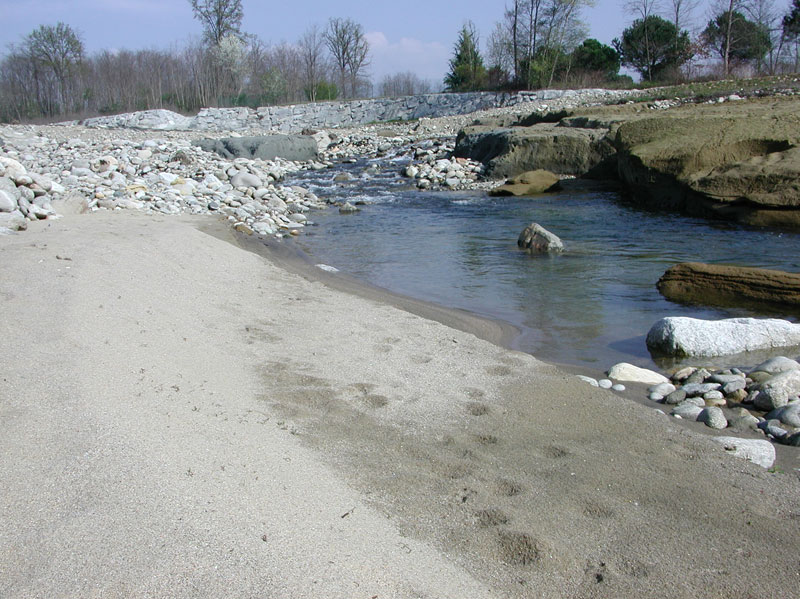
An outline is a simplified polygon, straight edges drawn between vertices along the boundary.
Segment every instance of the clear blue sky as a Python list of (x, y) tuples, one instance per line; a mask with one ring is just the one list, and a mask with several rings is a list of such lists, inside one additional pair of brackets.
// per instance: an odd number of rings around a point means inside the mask
[[(502, 16), (505, 2), (488, 0), (411, 0), (386, 2), (382, 0), (294, 0), (279, 2), (264, 0), (243, 0), (244, 14), (243, 30), (257, 35), (267, 43), (295, 42), (312, 22), (324, 25), (330, 17), (350, 17), (362, 24), (372, 47), (371, 73), (375, 81), (393, 72), (411, 71), (426, 79), (442, 81), (457, 33), (464, 21), (469, 19), (476, 23), (483, 40)], [(79, 31), (89, 52), (105, 49), (165, 49), (182, 44), (203, 31), (193, 16), (188, 0), (0, 0), (0, 50), (4, 53), (9, 43), (17, 43), (27, 34), (40, 25), (62, 21)], [(597, 0), (597, 7), (584, 10), (583, 17), (590, 28), (590, 36), (609, 44), (632, 19), (624, 14), (620, 0)]]

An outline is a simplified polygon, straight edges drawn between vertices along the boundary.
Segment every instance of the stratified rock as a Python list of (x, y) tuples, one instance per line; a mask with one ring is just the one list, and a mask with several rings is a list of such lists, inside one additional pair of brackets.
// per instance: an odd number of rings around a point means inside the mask
[(216, 140), (210, 139), (198, 140), (193, 143), (208, 152), (215, 152), (221, 156), (228, 159), (242, 158), (272, 160), (279, 157), (287, 160), (300, 161), (316, 160), (318, 153), (317, 144), (313, 137), (308, 136), (269, 135), (265, 136), (224, 138)]
[(774, 464), (776, 456), (775, 448), (769, 441), (765, 440), (744, 439), (734, 437), (723, 436), (719, 437), (712, 437), (713, 441), (721, 444), (726, 452), (737, 457), (743, 458), (764, 468), (769, 468)]
[(488, 195), (495, 196), (527, 196), (541, 194), (550, 191), (554, 191), (560, 187), (560, 181), (558, 176), (549, 171), (539, 169), (534, 171), (529, 171), (507, 180), (506, 183), (490, 191)]
[(648, 333), (646, 340), (649, 350), (654, 354), (682, 357), (691, 356), (716, 356), (740, 353), (750, 351), (800, 345), (800, 324), (794, 324), (788, 321), (776, 319), (739, 318), (710, 321), (686, 317), (667, 317), (656, 322)]
[(538, 252), (560, 252), (565, 248), (560, 238), (537, 223), (530, 223), (521, 233), (518, 239), (518, 246), (533, 253)]
[(615, 142), (619, 176), (629, 187), (639, 201), (662, 208), (674, 208), (697, 214), (716, 216), (762, 225), (797, 225), (800, 221), (800, 187), (796, 184), (800, 171), (800, 125), (797, 121), (798, 100), (795, 96), (718, 105), (701, 105), (660, 112), (644, 118), (630, 118), (617, 129)]
[(606, 138), (607, 129), (591, 129), (562, 127), (547, 123), (526, 127), (516, 127), (496, 129), (485, 126), (467, 127), (458, 134), (454, 155), (458, 157), (469, 158), (482, 162), (486, 167), (485, 174), (493, 178), (512, 177), (520, 173), (537, 169), (543, 169), (562, 174), (583, 175), (602, 165), (614, 152), (612, 145)]
[(621, 362), (611, 367), (607, 374), (610, 379), (618, 381), (633, 382), (637, 382), (652, 385), (670, 382), (667, 378), (660, 374), (651, 370), (638, 367), (625, 362)]
[(706, 305), (740, 305), (744, 302), (800, 306), (800, 274), (773, 270), (692, 262), (678, 264), (669, 268), (658, 281), (657, 288), (664, 297), (672, 301)]

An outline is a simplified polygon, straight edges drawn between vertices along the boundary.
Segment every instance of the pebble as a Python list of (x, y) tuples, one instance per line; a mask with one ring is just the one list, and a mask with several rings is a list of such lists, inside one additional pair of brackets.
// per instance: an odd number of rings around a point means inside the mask
[(613, 385), (612, 381), (608, 379), (602, 379), (598, 381), (598, 386), (601, 388), (606, 389), (610, 389), (614, 386)]

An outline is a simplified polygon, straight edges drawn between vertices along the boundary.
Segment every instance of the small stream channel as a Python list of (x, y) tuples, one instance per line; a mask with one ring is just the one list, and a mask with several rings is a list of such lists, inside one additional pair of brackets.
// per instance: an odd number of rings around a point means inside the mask
[[(317, 262), (328, 264), (357, 278), (398, 293), (509, 322), (522, 331), (514, 347), (545, 360), (603, 370), (620, 360), (651, 368), (655, 366), (645, 345), (645, 334), (656, 320), (666, 316), (689, 316), (712, 319), (740, 316), (774, 316), (794, 319), (798, 315), (680, 305), (664, 299), (655, 288), (656, 281), (670, 265), (687, 261), (734, 264), (792, 271), (800, 271), (800, 234), (637, 209), (612, 189), (582, 184), (567, 185), (564, 191), (537, 198), (490, 198), (483, 192), (420, 191), (399, 174), (408, 159), (363, 160), (324, 171), (303, 172), (287, 183), (303, 185), (329, 201), (365, 202), (358, 214), (341, 215), (335, 207), (307, 215), (315, 223), (293, 242)], [(516, 240), (522, 229), (534, 221), (561, 237), (567, 249), (562, 255), (530, 255), (517, 249)], [(333, 182), (334, 176), (344, 172), (354, 177), (351, 181)]]

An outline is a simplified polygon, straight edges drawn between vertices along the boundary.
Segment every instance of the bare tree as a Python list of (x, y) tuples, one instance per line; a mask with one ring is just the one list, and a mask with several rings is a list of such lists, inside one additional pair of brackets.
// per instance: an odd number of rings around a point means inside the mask
[(83, 44), (78, 34), (68, 25), (60, 22), (53, 26), (42, 25), (26, 37), (24, 43), (24, 52), (32, 62), (37, 80), (37, 94), (43, 106), (47, 105), (46, 114), (57, 114), (67, 109), (70, 103), (73, 79), (84, 56)]
[(759, 62), (759, 71), (765, 66), (770, 75), (775, 73), (778, 68), (786, 39), (783, 33), (783, 16), (776, 7), (775, 0), (751, 0), (743, 7), (752, 21), (758, 25), (769, 34), (770, 46), (766, 56), (766, 63), (762, 58)]
[(411, 71), (385, 76), (380, 85), (380, 96), (389, 97), (406, 96), (431, 93), (431, 87), (430, 83), (421, 79)]
[(317, 96), (318, 86), (323, 77), (325, 69), (325, 59), (323, 50), (325, 46), (325, 37), (318, 25), (314, 24), (306, 30), (299, 43), (299, 50), (303, 65), (304, 82), (307, 96), (311, 102), (316, 102)]
[(337, 68), (343, 93), (349, 87), (351, 98), (356, 96), (360, 80), (364, 75), (364, 71), (369, 65), (369, 45), (364, 35), (362, 26), (351, 19), (331, 18), (324, 36), (325, 41)]
[(241, 24), (243, 16), (242, 0), (189, 0), (195, 16), (203, 25), (205, 38), (211, 45), (218, 45), (227, 36), (242, 37)]

